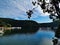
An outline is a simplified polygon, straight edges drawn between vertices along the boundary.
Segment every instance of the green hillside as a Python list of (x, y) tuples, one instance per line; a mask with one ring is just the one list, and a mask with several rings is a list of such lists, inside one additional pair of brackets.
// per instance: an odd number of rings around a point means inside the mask
[[(2, 26), (2, 23), (4, 27), (8, 25), (9, 23), (10, 27), (22, 27), (22, 29), (18, 31), (21, 32), (36, 32), (39, 28), (39, 27), (38, 23), (32, 20), (17, 20), (6, 18), (0, 18), (0, 23)], [(17, 32), (15, 29), (13, 32), (16, 31)]]

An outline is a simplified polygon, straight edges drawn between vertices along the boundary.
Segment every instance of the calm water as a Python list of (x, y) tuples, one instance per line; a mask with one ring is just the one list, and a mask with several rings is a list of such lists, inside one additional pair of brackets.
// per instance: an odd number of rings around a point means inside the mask
[(42, 31), (38, 30), (36, 33), (32, 34), (17, 34), (5, 36), (1, 36), (0, 39), (0, 45), (52, 45), (53, 43), (52, 44), (52, 39), (54, 36), (54, 32), (50, 31)]

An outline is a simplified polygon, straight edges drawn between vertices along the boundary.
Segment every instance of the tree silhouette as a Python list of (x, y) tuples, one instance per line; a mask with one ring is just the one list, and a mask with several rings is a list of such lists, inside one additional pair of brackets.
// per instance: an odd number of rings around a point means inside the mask
[[(36, 1), (32, 1), (33, 6), (37, 5), (36, 4), (41, 7), (44, 13), (47, 12), (49, 13), (52, 18), (50, 18), (54, 20), (54, 17), (56, 17), (56, 19), (60, 19), (60, 9), (59, 4), (60, 6), (60, 0), (38, 0)], [(27, 14), (29, 19), (30, 19), (30, 18), (33, 13), (33, 8), (32, 10), (28, 10)], [(34, 9), (35, 9), (35, 8), (34, 7)], [(54, 15), (54, 16), (53, 17), (53, 15)]]
[(25, 13), (27, 13), (29, 20), (30, 18), (33, 13), (33, 11), (31, 10), (29, 10)]

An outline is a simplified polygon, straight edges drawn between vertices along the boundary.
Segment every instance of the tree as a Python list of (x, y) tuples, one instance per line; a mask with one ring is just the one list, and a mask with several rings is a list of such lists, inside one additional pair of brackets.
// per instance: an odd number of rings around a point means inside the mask
[[(56, 19), (59, 19), (60, 20), (60, 0), (37, 0), (37, 1), (32, 1), (33, 6), (35, 6), (37, 4), (38, 6), (40, 6), (45, 14), (45, 12), (48, 12), (50, 15), (49, 16), (50, 19), (53, 19), (54, 22)], [(31, 15), (33, 14), (33, 9), (32, 10), (28, 10), (27, 14), (29, 19), (30, 19)], [(58, 30), (56, 32), (60, 32), (59, 30), (60, 30), (58, 27)], [(60, 33), (56, 33), (56, 35), (60, 35)], [(34, 8), (35, 9), (36, 7)], [(60, 27), (60, 26), (59, 27)], [(56, 36), (57, 37), (57, 36)]]
[[(60, 0), (46, 0), (48, 1), (44, 0), (38, 0), (36, 1), (32, 1), (33, 6), (37, 5), (36, 4), (41, 7), (44, 13), (47, 12), (51, 15), (49, 16), (52, 16), (51, 20), (52, 18), (53, 20), (55, 15), (56, 19), (58, 19), (59, 18), (60, 20), (60, 6), (59, 8), (60, 2)], [(33, 13), (33, 9), (37, 8), (36, 7), (31, 10), (29, 10), (25, 13), (27, 13), (29, 20), (30, 18)], [(54, 16), (53, 17), (53, 15), (54, 15)]]

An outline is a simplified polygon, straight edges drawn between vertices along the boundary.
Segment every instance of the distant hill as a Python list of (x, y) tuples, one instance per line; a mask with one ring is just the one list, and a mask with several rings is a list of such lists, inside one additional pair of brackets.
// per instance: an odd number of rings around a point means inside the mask
[(4, 22), (8, 24), (11, 24), (12, 27), (16, 26), (15, 27), (21, 26), (25, 26), (29, 25), (42, 27), (55, 27), (59, 25), (60, 23), (59, 19), (58, 21), (56, 21), (49, 23), (39, 23), (39, 24), (36, 22), (32, 20), (16, 20), (8, 18), (0, 18), (0, 22)]
[(15, 27), (21, 26), (25, 26), (31, 24), (29, 25), (37, 26), (38, 24), (38, 23), (32, 20), (16, 20), (8, 18), (0, 18), (0, 22), (4, 22), (8, 24), (11, 24), (12, 27), (16, 26)]
[(57, 21), (56, 21), (49, 23), (39, 23), (39, 27), (55, 27), (59, 26), (60, 22), (59, 20)]
[(4, 25), (10, 24), (12, 28), (13, 27), (21, 27), (23, 28), (20, 30), (18, 31), (23, 32), (36, 32), (39, 28), (39, 24), (36, 22), (32, 20), (16, 20), (8, 18), (0, 18), (0, 23)]

